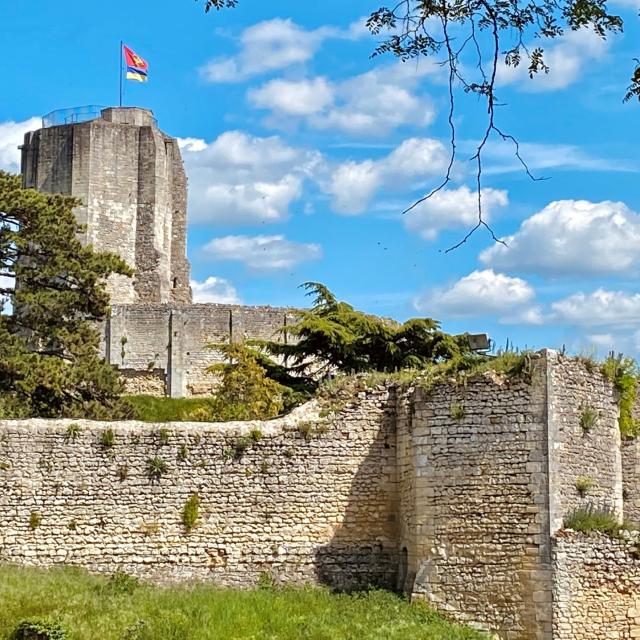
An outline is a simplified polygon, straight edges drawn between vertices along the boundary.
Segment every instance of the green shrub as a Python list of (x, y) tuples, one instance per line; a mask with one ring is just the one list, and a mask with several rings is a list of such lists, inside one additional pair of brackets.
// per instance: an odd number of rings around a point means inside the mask
[(250, 431), (249, 436), (249, 437), (253, 443), (257, 443), (263, 436), (262, 431), (259, 429), (255, 428)]
[(110, 448), (114, 446), (116, 437), (114, 430), (112, 428), (108, 428), (102, 432), (100, 439), (100, 444), (106, 448)]
[(460, 404), (455, 404), (451, 406), (451, 416), (454, 420), (459, 421), (464, 420), (466, 413), (464, 405)]
[(590, 477), (586, 476), (579, 476), (576, 480), (575, 486), (579, 494), (584, 497), (593, 486), (595, 481)]
[(75, 441), (80, 432), (80, 426), (75, 423), (71, 423), (67, 428), (66, 432), (66, 436), (65, 436), (68, 441)]
[(138, 578), (130, 575), (125, 572), (118, 570), (110, 576), (106, 584), (101, 591), (104, 592), (121, 595), (131, 595), (140, 585)]
[(236, 460), (240, 460), (243, 456), (246, 451), (250, 446), (253, 442), (251, 438), (247, 436), (241, 436), (234, 440), (232, 447), (232, 457)]
[(634, 438), (640, 433), (640, 424), (633, 418), (633, 411), (636, 399), (638, 380), (638, 368), (636, 362), (631, 358), (625, 357), (621, 354), (615, 355), (612, 351), (601, 367), (602, 372), (613, 384), (620, 396), (619, 400), (620, 412), (619, 424), (621, 433), (624, 437)]
[(63, 627), (56, 621), (39, 620), (36, 619), (32, 620), (26, 620), (18, 624), (10, 637), (10, 640), (67, 640), (68, 636)]
[(199, 518), (200, 499), (198, 493), (194, 493), (189, 498), (184, 505), (182, 517), (182, 522), (186, 531), (190, 532), (197, 526)]
[(168, 465), (162, 458), (158, 457), (154, 457), (147, 460), (147, 472), (149, 477), (153, 480), (159, 480), (163, 475), (167, 473), (168, 469)]
[(41, 525), (42, 521), (42, 514), (37, 511), (31, 511), (29, 519), (29, 525), (31, 530), (35, 531)]
[(619, 537), (619, 531), (624, 527), (619, 521), (615, 513), (612, 510), (595, 508), (592, 504), (587, 506), (578, 508), (564, 518), (564, 527), (570, 529), (581, 532), (588, 533), (595, 531), (603, 532), (613, 537)]
[(580, 425), (584, 433), (587, 433), (596, 425), (599, 415), (592, 407), (586, 406), (581, 410), (580, 421)]

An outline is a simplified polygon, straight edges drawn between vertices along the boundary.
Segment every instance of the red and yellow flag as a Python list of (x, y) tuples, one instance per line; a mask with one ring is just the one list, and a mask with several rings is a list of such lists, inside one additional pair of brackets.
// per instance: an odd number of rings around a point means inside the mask
[(147, 82), (148, 63), (127, 46), (123, 44), (123, 49), (126, 65), (126, 78), (130, 80), (135, 80), (141, 82)]

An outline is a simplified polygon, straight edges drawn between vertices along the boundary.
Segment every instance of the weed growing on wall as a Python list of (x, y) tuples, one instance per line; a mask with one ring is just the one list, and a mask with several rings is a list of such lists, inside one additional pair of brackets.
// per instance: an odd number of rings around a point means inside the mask
[(184, 443), (182, 443), (179, 448), (178, 450), (177, 457), (178, 461), (183, 462), (184, 462), (188, 459), (189, 455), (189, 450), (188, 446)]
[(66, 433), (66, 437), (65, 435), (67, 441), (75, 441), (78, 436), (80, 432), (80, 426), (76, 423), (71, 423), (67, 428)]
[(638, 381), (638, 370), (637, 363), (631, 358), (625, 357), (621, 354), (615, 355), (612, 351), (601, 367), (601, 371), (614, 385), (619, 394), (620, 417), (619, 422), (621, 434), (625, 437), (634, 438), (640, 433), (640, 424), (633, 418), (633, 409), (636, 401)]
[(580, 419), (580, 425), (584, 434), (589, 433), (595, 426), (597, 422), (598, 418), (598, 413), (592, 407), (586, 406), (582, 408)]
[(170, 430), (166, 428), (161, 428), (158, 433), (158, 435), (159, 441), (161, 445), (167, 445), (169, 442), (170, 434)]
[(162, 458), (158, 457), (154, 457), (147, 460), (147, 472), (150, 479), (154, 480), (158, 480), (164, 475), (168, 472), (168, 466), (166, 462)]
[(128, 478), (129, 472), (128, 465), (125, 464), (118, 467), (117, 471), (117, 475), (118, 479), (122, 482)]
[(576, 531), (587, 533), (598, 531), (614, 537), (619, 537), (621, 529), (629, 528), (628, 524), (621, 524), (615, 513), (611, 510), (596, 507), (592, 505), (588, 505), (576, 509), (564, 518), (564, 527), (568, 529), (572, 529)]
[(199, 520), (200, 500), (198, 493), (193, 493), (186, 502), (183, 509), (182, 520), (183, 525), (187, 533), (191, 532), (197, 525)]
[(451, 406), (450, 414), (452, 418), (457, 421), (460, 421), (464, 419), (466, 415), (465, 407), (461, 404), (455, 404)]
[(100, 443), (103, 447), (107, 448), (111, 448), (115, 445), (116, 437), (114, 430), (112, 428), (108, 428), (104, 431), (103, 431), (100, 437)]
[(32, 531), (34, 531), (39, 528), (42, 522), (42, 514), (37, 511), (31, 511), (29, 519), (29, 526)]
[(579, 476), (576, 480), (575, 486), (580, 496), (584, 497), (594, 485), (594, 479), (588, 476)]

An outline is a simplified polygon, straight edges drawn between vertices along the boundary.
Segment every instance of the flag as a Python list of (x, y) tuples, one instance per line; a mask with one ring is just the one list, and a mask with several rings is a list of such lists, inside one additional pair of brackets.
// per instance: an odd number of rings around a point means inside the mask
[(147, 82), (147, 77), (148, 63), (127, 46), (123, 44), (123, 50), (125, 58), (126, 68), (126, 78), (130, 80), (135, 80), (141, 82)]

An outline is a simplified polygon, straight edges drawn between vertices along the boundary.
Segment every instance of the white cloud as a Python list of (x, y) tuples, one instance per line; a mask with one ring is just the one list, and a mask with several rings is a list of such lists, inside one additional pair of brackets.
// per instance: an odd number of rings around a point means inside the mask
[(358, 39), (367, 35), (368, 31), (363, 27), (364, 19), (357, 20), (346, 29), (331, 27), (324, 27), (309, 31), (296, 24), (290, 19), (276, 18), (255, 24), (244, 30), (240, 36), (240, 51), (236, 56), (216, 58), (204, 65), (200, 70), (203, 77), (211, 83), (231, 82), (241, 82), (251, 77), (296, 65), (303, 64), (313, 57), (323, 41), (330, 38), (352, 40)]
[(485, 264), (501, 269), (514, 269), (519, 271), (552, 275), (576, 275), (624, 273), (637, 267), (640, 256), (640, 216), (628, 208), (624, 203), (607, 201), (596, 203), (586, 201), (565, 200), (552, 202), (539, 212), (524, 221), (517, 233), (504, 239), (507, 246), (496, 244), (481, 253), (480, 260)]
[[(11, 314), (13, 309), (10, 301), (9, 300), (8, 296), (0, 294), (0, 313), (7, 315)], [(0, 288), (7, 289), (13, 289), (15, 284), (15, 280), (13, 277), (5, 276), (0, 276)]]
[[(519, 67), (506, 66), (502, 61), (498, 67), (497, 80), (497, 86), (503, 86), (517, 83), (520, 89), (529, 92), (537, 92), (552, 91), (566, 88), (578, 80), (583, 71), (592, 66), (594, 61), (602, 60), (607, 54), (611, 42), (600, 37), (591, 30), (581, 29), (573, 31), (568, 31), (553, 44), (544, 47), (544, 62), (549, 68), (549, 73), (540, 72), (530, 79), (528, 73), (528, 61), (525, 55)], [(534, 42), (533, 48), (539, 44)]]
[(192, 279), (190, 283), (192, 290), (194, 303), (240, 304), (241, 300), (234, 286), (227, 280), (213, 276), (211, 276), (200, 282)]
[(568, 297), (550, 304), (554, 312), (553, 317), (555, 321), (572, 325), (592, 327), (605, 326), (638, 326), (640, 322), (640, 293), (632, 294), (621, 291), (608, 291), (601, 288), (591, 293), (579, 292)]
[(387, 156), (379, 160), (349, 161), (335, 167), (329, 179), (322, 187), (333, 196), (332, 208), (340, 213), (353, 215), (363, 213), (377, 192), (384, 188), (399, 191), (418, 188), (435, 175), (441, 175), (446, 168), (448, 160), (448, 151), (442, 143), (437, 140), (426, 138), (412, 138), (406, 140)]
[(189, 222), (232, 222), (236, 224), (262, 222), (279, 222), (288, 218), (290, 205), (301, 196), (304, 179), (322, 160), (318, 152), (296, 149), (287, 145), (278, 137), (255, 137), (239, 131), (229, 131), (222, 134), (214, 141), (208, 144), (201, 140), (189, 138), (180, 141), (186, 168), (189, 178)]
[(342, 131), (348, 133), (381, 136), (403, 125), (422, 127), (429, 125), (435, 117), (435, 109), (430, 99), (414, 93), (424, 75), (440, 73), (438, 69), (427, 64), (417, 68), (399, 63), (394, 65), (381, 67), (338, 83), (332, 83), (321, 77), (296, 81), (276, 80), (268, 82), (258, 89), (250, 91), (248, 95), (250, 102), (257, 107), (271, 110), (273, 116), (270, 123), (276, 126), (289, 123), (291, 117), (301, 117), (311, 128)]
[(203, 249), (216, 260), (229, 260), (243, 262), (248, 268), (256, 270), (270, 270), (289, 269), (304, 261), (316, 260), (321, 258), (322, 252), (320, 245), (301, 243), (288, 240), (282, 235), (270, 235), (251, 236), (234, 235), (212, 239)]
[(25, 133), (39, 129), (42, 125), (41, 118), (32, 117), (24, 121), (17, 122), (11, 121), (0, 123), (0, 169), (15, 173), (20, 173), (20, 152), (18, 146), (23, 144)]
[(281, 113), (294, 116), (306, 116), (317, 113), (334, 102), (334, 88), (325, 78), (317, 77), (311, 80), (289, 81), (279, 79), (271, 81), (259, 88), (249, 92), (249, 98), (254, 106), (272, 109)]
[[(407, 213), (403, 219), (405, 227), (410, 231), (415, 233), (428, 240), (434, 240), (442, 229), (448, 228), (465, 227), (469, 228), (475, 225), (478, 219), (478, 199), (477, 192), (470, 190), (466, 185), (456, 189), (442, 189)], [(486, 222), (490, 221), (495, 209), (508, 205), (508, 197), (505, 191), (487, 188), (481, 190), (483, 213), (483, 217)]]
[(535, 294), (533, 289), (525, 280), (498, 273), (490, 270), (476, 271), (463, 277), (449, 287), (440, 287), (432, 289), (415, 300), (414, 304), (417, 310), (445, 318), (460, 318), (493, 315), (511, 315), (515, 312), (524, 310), (533, 299)]

